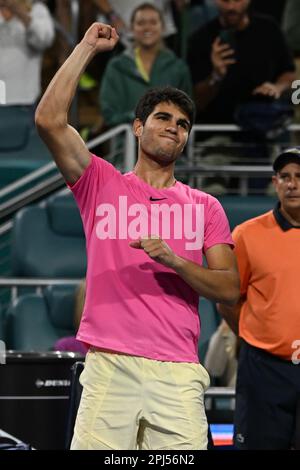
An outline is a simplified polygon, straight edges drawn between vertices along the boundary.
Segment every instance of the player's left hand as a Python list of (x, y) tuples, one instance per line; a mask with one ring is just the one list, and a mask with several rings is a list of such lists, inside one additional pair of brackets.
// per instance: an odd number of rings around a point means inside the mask
[(153, 235), (147, 237), (143, 237), (136, 241), (131, 242), (129, 244), (132, 248), (144, 250), (145, 253), (151, 258), (157, 262), (167, 267), (173, 268), (175, 264), (176, 258), (175, 254), (166, 242), (157, 236)]

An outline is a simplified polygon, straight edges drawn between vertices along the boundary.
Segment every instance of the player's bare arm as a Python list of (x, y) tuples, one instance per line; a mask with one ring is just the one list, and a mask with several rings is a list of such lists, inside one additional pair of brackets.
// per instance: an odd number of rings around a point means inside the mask
[(56, 74), (48, 87), (37, 108), (35, 119), (37, 128), (39, 133), (52, 153), (57, 165), (65, 179), (68, 183), (73, 184), (78, 180), (90, 162), (91, 156), (84, 142), (78, 133), (68, 122), (68, 113), (81, 75), (84, 71), (86, 67), (96, 54), (113, 49), (118, 41), (118, 35), (113, 27), (100, 23), (94, 23), (88, 30), (82, 40), (76, 47), (70, 56)]

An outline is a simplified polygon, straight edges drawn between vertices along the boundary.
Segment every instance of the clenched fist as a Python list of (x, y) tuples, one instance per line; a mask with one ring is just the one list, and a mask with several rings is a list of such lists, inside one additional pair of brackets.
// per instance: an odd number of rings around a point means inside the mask
[(93, 23), (87, 31), (84, 36), (83, 41), (91, 46), (95, 51), (95, 53), (112, 50), (118, 42), (119, 37), (115, 29), (109, 25), (101, 23)]

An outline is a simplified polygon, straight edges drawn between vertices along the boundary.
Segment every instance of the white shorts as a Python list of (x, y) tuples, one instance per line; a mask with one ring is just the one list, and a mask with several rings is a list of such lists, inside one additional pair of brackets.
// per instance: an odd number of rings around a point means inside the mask
[(83, 388), (82, 396), (77, 416), (71, 450), (132, 450), (137, 449), (150, 450), (198, 450), (207, 448), (207, 421), (204, 406), (204, 392), (209, 385), (209, 375), (202, 365), (194, 363), (163, 362), (134, 356), (91, 350), (87, 355), (84, 370), (79, 378)]

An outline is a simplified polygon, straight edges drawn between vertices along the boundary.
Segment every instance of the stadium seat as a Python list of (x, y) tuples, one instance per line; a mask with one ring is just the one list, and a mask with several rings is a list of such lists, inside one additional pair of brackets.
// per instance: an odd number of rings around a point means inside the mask
[(21, 106), (0, 106), (0, 152), (7, 151), (15, 151), (24, 149), (29, 142), (30, 128), (33, 127), (33, 119), (28, 110), (28, 108)]
[(80, 215), (71, 193), (67, 195), (51, 197), (44, 205), (32, 205), (19, 211), (14, 219), (14, 224), (12, 232), (12, 263), (13, 275), (21, 277), (56, 278), (85, 278), (86, 264), (85, 240)]
[(223, 196), (219, 198), (219, 200), (223, 207), (228, 217), (231, 229), (245, 221), (260, 215), (274, 208), (277, 199), (275, 197), (267, 196)]
[(0, 188), (5, 186), (50, 162), (52, 159), (50, 152), (39, 136), (33, 122), (32, 112), (25, 107), (19, 106), (0, 106)]
[(29, 294), (19, 297), (13, 305), (8, 309), (7, 316), (6, 335), (9, 349), (25, 351), (44, 351), (51, 350), (55, 342), (61, 337), (66, 336), (75, 335), (73, 322), (74, 316), (74, 303), (75, 299), (74, 290), (74, 286), (48, 286), (43, 295), (39, 294)]

